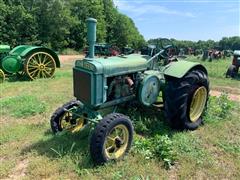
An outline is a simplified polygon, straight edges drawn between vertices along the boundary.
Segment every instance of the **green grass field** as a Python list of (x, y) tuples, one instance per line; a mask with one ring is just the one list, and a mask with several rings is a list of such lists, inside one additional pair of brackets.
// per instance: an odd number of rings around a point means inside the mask
[[(113, 162), (99, 167), (95, 167), (90, 158), (88, 150), (88, 138), (84, 137), (80, 134), (70, 134), (66, 133), (58, 136), (53, 136), (50, 129), (49, 119), (53, 111), (64, 103), (74, 98), (72, 94), (72, 66), (70, 62), (69, 64), (64, 64), (62, 69), (57, 70), (55, 78), (46, 80), (6, 82), (0, 85), (0, 106), (1, 110), (0, 127), (0, 179), (8, 178), (31, 179), (132, 179), (190, 179), (240, 179), (240, 107), (239, 102), (233, 102), (228, 99), (226, 94), (218, 98), (214, 97), (210, 98), (207, 111), (204, 116), (205, 124), (195, 131), (189, 131), (179, 132), (171, 130), (165, 122), (162, 112), (152, 112), (146, 109), (144, 114), (137, 112), (128, 113), (131, 117), (135, 125), (135, 141), (132, 150), (125, 159), (115, 163)], [(211, 84), (211, 88), (221, 89), (226, 92), (230, 89), (236, 93), (239, 93), (240, 83), (240, 79), (226, 79), (224, 74), (230, 62), (230, 59), (203, 63), (208, 68)], [(197, 62), (199, 60), (190, 58)], [(169, 163), (174, 165), (169, 167)]]

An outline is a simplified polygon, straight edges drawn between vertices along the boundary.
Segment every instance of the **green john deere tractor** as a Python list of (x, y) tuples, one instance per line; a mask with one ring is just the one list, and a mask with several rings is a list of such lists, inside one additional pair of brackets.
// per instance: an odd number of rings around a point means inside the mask
[(16, 74), (20, 75), (21, 76), (26, 75), (28, 78), (33, 80), (39, 78), (50, 78), (54, 75), (56, 67), (60, 67), (60, 62), (58, 57), (56, 53), (48, 48), (37, 46), (21, 45), (16, 47), (11, 50), (9, 45), (0, 45), (0, 83), (4, 81), (6, 75), (9, 76)]
[[(202, 124), (202, 116), (208, 99), (209, 91), (209, 83), (207, 71), (201, 64), (185, 61), (174, 61), (167, 64), (161, 63), (162, 60), (168, 58), (168, 50), (173, 46), (171, 41), (165, 41), (160, 50), (152, 51), (147, 55), (135, 54), (118, 56), (106, 58), (94, 58), (94, 46), (96, 39), (96, 19), (89, 18), (87, 21), (89, 50), (89, 56), (81, 60), (77, 60), (73, 69), (74, 96), (77, 98), (65, 104), (54, 112), (50, 121), (53, 133), (60, 133), (61, 131), (80, 132), (87, 132), (90, 138), (90, 153), (93, 160), (96, 164), (102, 164), (109, 161), (121, 159), (130, 149), (133, 138), (133, 126), (129, 117), (123, 114), (116, 113), (117, 106), (123, 105), (126, 109), (134, 102), (142, 106), (153, 107), (159, 99), (159, 94), (163, 94), (162, 102), (164, 106), (165, 115), (170, 124), (173, 128), (195, 130)], [(103, 116), (103, 111), (111, 107), (113, 112)]]

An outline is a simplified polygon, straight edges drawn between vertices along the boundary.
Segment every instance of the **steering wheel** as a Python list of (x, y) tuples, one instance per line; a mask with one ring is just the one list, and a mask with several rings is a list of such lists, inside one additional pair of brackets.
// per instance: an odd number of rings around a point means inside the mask
[(175, 47), (172, 42), (171, 40), (170, 42), (170, 40), (166, 38), (163, 38), (159, 40), (160, 42), (160, 46), (162, 50), (162, 52), (160, 54), (161, 57), (165, 59), (171, 58), (173, 55), (170, 50), (174, 48), (175, 48)]

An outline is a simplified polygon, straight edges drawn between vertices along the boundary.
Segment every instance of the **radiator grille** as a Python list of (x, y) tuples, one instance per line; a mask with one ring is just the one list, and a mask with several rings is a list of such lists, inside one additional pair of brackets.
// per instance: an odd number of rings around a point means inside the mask
[(74, 69), (73, 70), (73, 80), (74, 96), (79, 100), (84, 103), (91, 104), (91, 74), (81, 71)]

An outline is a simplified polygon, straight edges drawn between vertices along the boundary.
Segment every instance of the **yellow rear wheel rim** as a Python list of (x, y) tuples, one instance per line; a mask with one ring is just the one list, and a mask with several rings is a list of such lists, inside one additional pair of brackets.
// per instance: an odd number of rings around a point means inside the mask
[(84, 124), (84, 118), (77, 118), (76, 120), (76, 124), (73, 124), (71, 123), (72, 115), (70, 112), (65, 112), (65, 113), (61, 118), (59, 122), (60, 126), (62, 129), (63, 130), (67, 130), (72, 132), (72, 133), (80, 131), (83, 128)]
[(197, 88), (193, 95), (192, 100), (190, 106), (190, 112), (189, 114), (191, 123), (192, 122), (196, 122), (200, 117), (203, 112), (207, 99), (207, 90), (204, 86), (200, 86), (202, 87)]
[(117, 159), (123, 156), (126, 151), (129, 141), (129, 132), (126, 126), (121, 124), (114, 127), (107, 136), (104, 143), (104, 148), (105, 154), (108, 159)]
[(25, 70), (28, 76), (33, 80), (33, 79), (42, 78), (51, 78), (54, 74), (56, 68), (56, 64), (54, 59), (50, 54), (43, 52), (38, 52), (31, 55), (28, 59), (26, 63)]
[(5, 75), (3, 71), (0, 69), (0, 83), (3, 83), (5, 79)]

